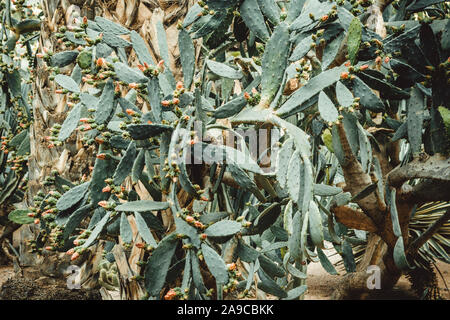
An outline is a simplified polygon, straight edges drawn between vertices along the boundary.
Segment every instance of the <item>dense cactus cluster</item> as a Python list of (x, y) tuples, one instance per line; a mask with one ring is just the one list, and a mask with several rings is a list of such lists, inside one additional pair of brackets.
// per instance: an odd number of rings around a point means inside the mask
[(4, 227), (4, 231), (0, 238), (0, 245), (7, 256), (11, 257), (12, 251), (6, 244), (12, 232), (23, 223), (29, 223), (34, 220), (27, 216), (28, 210), (22, 203), (27, 190), (28, 172), (28, 157), (30, 153), (30, 143), (29, 132), (33, 117), (33, 112), (31, 106), (32, 93), (30, 89), (34, 74), (30, 72), (33, 66), (34, 50), (40, 24), (40, 20), (36, 16), (31, 6), (24, 5), (24, 1), (17, 1), (13, 8), (9, 1), (0, 3), (0, 14), (2, 18), (0, 43), (0, 133), (1, 137), (0, 160), (0, 228)]
[[(365, 241), (369, 232), (378, 234), (388, 245), (388, 251), (398, 270), (407, 270), (414, 261), (408, 250), (408, 236), (397, 195), (406, 180), (417, 178), (437, 179), (448, 184), (448, 80), (449, 65), (448, 22), (439, 15), (443, 12), (448, 19), (448, 4), (425, 1), (401, 1), (393, 3), (385, 13), (390, 34), (384, 38), (374, 31), (367, 20), (372, 1), (266, 0), (205, 0), (193, 5), (178, 26), (179, 63), (183, 78), (177, 78), (171, 69), (164, 25), (158, 21), (155, 26), (160, 61), (153, 58), (140, 34), (99, 16), (90, 21), (86, 16), (70, 27), (61, 27), (53, 36), (61, 51), (55, 52), (45, 48), (36, 55), (58, 87), (55, 94), (65, 95), (67, 116), (63, 122), (53, 125), (46, 139), (48, 148), (61, 148), (68, 139), (75, 137), (83, 148), (94, 150), (96, 156), (87, 173), (77, 181), (70, 181), (54, 172), (46, 179), (44, 190), (36, 195), (24, 223), (38, 223), (41, 231), (33, 246), (39, 253), (43, 250), (65, 252), (75, 261), (99, 241), (122, 247), (128, 255), (134, 250), (140, 250), (139, 270), (134, 278), (146, 289), (145, 299), (219, 299), (236, 291), (241, 299), (255, 288), (282, 299), (296, 299), (305, 295), (307, 263), (319, 261), (329, 273), (338, 273), (323, 251), (330, 242), (342, 257), (347, 272), (357, 271), (352, 246)], [(27, 129), (27, 121), (32, 117), (24, 84), (18, 87), (20, 73), (6, 62), (8, 52), (2, 54), (2, 100), (10, 99), (7, 110), (14, 113), (13, 122), (28, 114), (4, 139), (9, 147)], [(430, 155), (444, 155), (444, 175), (440, 177), (414, 175), (399, 184), (385, 179), (389, 170), (400, 164), (408, 166), (426, 153)], [(112, 260), (102, 263), (100, 281), (108, 288), (119, 285), (115, 269), (111, 269)], [(27, 160), (17, 141), (13, 154), (8, 156), (19, 167)], [(450, 242), (447, 234), (428, 245), (449, 252)], [(402, 146), (401, 156), (396, 158), (384, 147), (396, 142)], [(424, 250), (421, 255), (433, 259), (433, 250)], [(438, 250), (440, 259), (450, 262), (447, 255)], [(131, 55), (137, 56), (138, 62), (129, 64)], [(431, 5), (439, 6), (440, 10), (424, 10)]]

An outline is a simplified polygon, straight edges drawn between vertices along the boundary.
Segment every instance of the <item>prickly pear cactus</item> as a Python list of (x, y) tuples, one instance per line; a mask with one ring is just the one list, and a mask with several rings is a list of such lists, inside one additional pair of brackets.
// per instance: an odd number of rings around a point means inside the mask
[(27, 208), (23, 201), (27, 190), (28, 172), (28, 158), (30, 154), (30, 127), (33, 117), (33, 111), (31, 107), (31, 101), (33, 97), (30, 84), (34, 77), (32, 72), (36, 43), (37, 32), (40, 28), (40, 20), (36, 16), (31, 6), (27, 6), (22, 2), (13, 4), (9, 1), (3, 1), (0, 5), (0, 14), (2, 18), (0, 25), (2, 30), (0, 41), (0, 126), (1, 143), (0, 158), (0, 230), (4, 231), (0, 235), (0, 246), (3, 252), (11, 258), (17, 258), (13, 253), (8, 254), (10, 250), (5, 242), (11, 239), (11, 233), (22, 224), (26, 224), (36, 222)]
[[(362, 230), (352, 231), (356, 224), (337, 216), (337, 208), (363, 214), (369, 201), (381, 196), (385, 211), (390, 209), (396, 242), (392, 246), (397, 267), (404, 270), (408, 263), (396, 212), (396, 194), (385, 183), (376, 153), (406, 124), (400, 138), (408, 153), (402, 156), (403, 165), (418, 156), (423, 144), (426, 152), (446, 154), (449, 140), (443, 139), (448, 118), (441, 108), (448, 108), (447, 90), (448, 44), (442, 35), (444, 24), (416, 19), (407, 20), (383, 40), (364, 23), (373, 1), (225, 1), (205, 0), (193, 5), (178, 26), (178, 43), (181, 74), (170, 68), (166, 30), (160, 20), (154, 23), (159, 55), (150, 54), (143, 38), (136, 32), (103, 18), (83, 18), (70, 28), (62, 27), (53, 36), (65, 45), (65, 51), (53, 52), (44, 48), (37, 58), (46, 65), (57, 88), (55, 94), (64, 95), (68, 114), (63, 123), (54, 125), (48, 140), (48, 148), (61, 147), (75, 134), (83, 147), (94, 151), (91, 170), (77, 181), (70, 181), (54, 172), (46, 181), (47, 194), (39, 194), (30, 210), (41, 231), (35, 245), (40, 249), (68, 252), (74, 262), (98, 241), (109, 241), (123, 248), (133, 265), (134, 279), (146, 292), (142, 299), (222, 299), (227, 295), (241, 298), (253, 294), (255, 289), (282, 299), (301, 299), (306, 291), (307, 265), (318, 260), (329, 273), (337, 273), (324, 251), (333, 247), (342, 256), (346, 272), (356, 271), (352, 245), (384, 226), (371, 227), (384, 219), (376, 219)], [(342, 190), (337, 184), (353, 177), (347, 171), (352, 164), (365, 180), (360, 189)], [(107, 288), (118, 284), (107, 264), (101, 264), (100, 279)], [(8, 81), (10, 94), (20, 93), (18, 73), (1, 73)], [(395, 13), (394, 22), (409, 18), (405, 10)]]

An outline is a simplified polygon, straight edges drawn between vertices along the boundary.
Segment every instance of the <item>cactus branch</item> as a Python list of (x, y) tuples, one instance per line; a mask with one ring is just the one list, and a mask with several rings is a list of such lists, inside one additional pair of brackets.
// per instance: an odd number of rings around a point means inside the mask
[(376, 233), (377, 228), (371, 218), (366, 215), (361, 211), (353, 209), (347, 206), (337, 206), (330, 209), (335, 215), (337, 221), (341, 223), (350, 228), (372, 232)]
[[(350, 145), (347, 138), (343, 124), (337, 124), (339, 136), (344, 155), (344, 160), (341, 164), (343, 170), (348, 192), (349, 191), (353, 196), (360, 192), (372, 183), (370, 176), (364, 172), (361, 165), (357, 160), (351, 149)], [(383, 220), (382, 214), (379, 209), (378, 202), (375, 194), (372, 194), (358, 201), (358, 204), (363, 211), (374, 221), (376, 225), (381, 225)]]
[(431, 179), (435, 181), (441, 181), (450, 182), (450, 160), (442, 157), (440, 155), (436, 155), (431, 157), (424, 161), (420, 159), (417, 159), (407, 164), (406, 166), (398, 167), (389, 173), (387, 180), (390, 186), (397, 187), (401, 187), (403, 183), (411, 179), (419, 178), (426, 179)]

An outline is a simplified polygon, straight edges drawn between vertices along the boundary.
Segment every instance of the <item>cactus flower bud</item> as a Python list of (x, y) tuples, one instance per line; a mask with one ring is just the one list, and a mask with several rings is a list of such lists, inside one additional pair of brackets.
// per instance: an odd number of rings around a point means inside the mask
[(195, 221), (194, 224), (195, 227), (201, 229), (205, 226), (200, 222), (199, 221)]
[(389, 63), (390, 59), (387, 55), (384, 60), (384, 61), (386, 64)]
[(107, 193), (111, 192), (111, 187), (109, 186), (105, 186), (102, 190), (102, 192)]
[(71, 257), (71, 261), (73, 261), (77, 259), (80, 255), (78, 252), (74, 252)]
[(131, 116), (133, 116), (136, 112), (134, 110), (130, 109), (126, 109), (126, 113)]
[(194, 218), (191, 216), (187, 216), (185, 220), (186, 220), (186, 222), (190, 223), (194, 222)]
[(234, 263), (230, 263), (232, 264), (227, 264), (227, 269), (230, 271), (232, 271), (236, 269), (236, 264)]
[(382, 59), (381, 58), (380, 56), (377, 56), (375, 60), (376, 65), (377, 64), (380, 64)]
[(180, 101), (179, 98), (174, 98), (173, 97), (172, 102), (174, 105), (178, 105)]
[(327, 15), (325, 15), (321, 17), (322, 22), (324, 22), (328, 20), (329, 16)]
[(39, 220), (38, 218), (34, 220), (34, 224), (36, 224), (36, 225), (40, 223), (40, 218)]
[(101, 137), (96, 137), (95, 140), (97, 143), (102, 144), (105, 142), (104, 139), (100, 138)]
[(106, 208), (108, 206), (108, 202), (105, 200), (98, 202), (98, 205), (104, 208)]
[(103, 58), (101, 57), (97, 59), (96, 64), (98, 67), (102, 67), (106, 66), (106, 60)]
[(347, 79), (349, 75), (349, 73), (347, 72), (342, 72), (340, 76), (341, 79)]
[(176, 291), (174, 289), (170, 289), (166, 294), (164, 297), (164, 300), (173, 300), (177, 295)]
[(244, 98), (247, 100), (251, 99), (250, 98), (250, 94), (248, 92), (244, 92)]
[(358, 69), (362, 71), (367, 69), (369, 67), (366, 63), (365, 65), (363, 65)]
[(182, 90), (184, 87), (183, 82), (179, 81), (178, 81), (176, 85), (176, 89), (178, 90)]
[(157, 67), (159, 72), (164, 72), (164, 60), (162, 60), (158, 62)]
[(167, 100), (164, 100), (161, 102), (162, 106), (166, 107), (170, 106), (171, 102)]
[(74, 252), (74, 248), (69, 249), (66, 253), (68, 255), (73, 255), (75, 251)]

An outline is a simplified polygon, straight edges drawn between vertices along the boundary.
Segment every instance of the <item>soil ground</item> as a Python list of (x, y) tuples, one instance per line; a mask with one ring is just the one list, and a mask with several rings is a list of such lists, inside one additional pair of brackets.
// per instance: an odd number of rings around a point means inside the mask
[(53, 279), (48, 277), (22, 277), (16, 276), (12, 266), (0, 266), (0, 300), (101, 300), (101, 295), (98, 290), (73, 290), (67, 289), (66, 281)]

